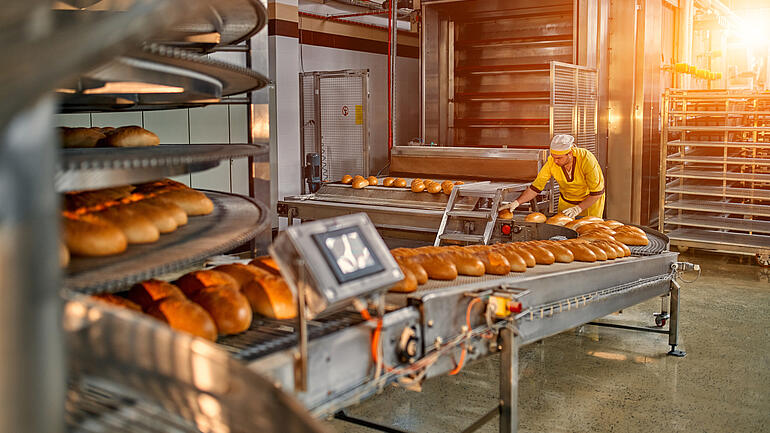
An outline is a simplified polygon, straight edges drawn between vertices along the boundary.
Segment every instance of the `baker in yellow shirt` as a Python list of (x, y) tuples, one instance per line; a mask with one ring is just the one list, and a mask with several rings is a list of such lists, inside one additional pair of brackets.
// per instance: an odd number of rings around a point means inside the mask
[(509, 209), (513, 211), (521, 204), (531, 200), (544, 189), (551, 176), (555, 179), (559, 186), (560, 194), (558, 206), (558, 211), (571, 218), (579, 216), (591, 216), (602, 217), (605, 203), (605, 187), (603, 174), (596, 158), (589, 150), (575, 147), (573, 135), (558, 134), (553, 137), (550, 146), (550, 155), (546, 163), (541, 169), (533, 183), (513, 202), (501, 206), (500, 210)]

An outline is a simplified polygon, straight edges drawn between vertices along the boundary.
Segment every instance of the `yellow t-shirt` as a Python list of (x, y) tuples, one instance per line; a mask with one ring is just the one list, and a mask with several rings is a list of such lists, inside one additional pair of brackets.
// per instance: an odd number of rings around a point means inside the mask
[(561, 199), (574, 205), (578, 204), (589, 195), (603, 195), (605, 188), (603, 174), (596, 158), (589, 150), (580, 148), (572, 148), (574, 159), (571, 173), (566, 173), (565, 169), (555, 164), (552, 156), (549, 157), (546, 163), (541, 169), (529, 188), (539, 193), (543, 190), (552, 176), (559, 185)]

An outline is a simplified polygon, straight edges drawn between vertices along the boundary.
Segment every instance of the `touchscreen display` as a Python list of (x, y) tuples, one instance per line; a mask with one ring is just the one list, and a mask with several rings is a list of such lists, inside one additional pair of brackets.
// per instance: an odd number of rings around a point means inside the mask
[(355, 226), (324, 233), (314, 234), (313, 238), (340, 284), (380, 272), (385, 269), (372, 251), (367, 239), (363, 236), (359, 228)]

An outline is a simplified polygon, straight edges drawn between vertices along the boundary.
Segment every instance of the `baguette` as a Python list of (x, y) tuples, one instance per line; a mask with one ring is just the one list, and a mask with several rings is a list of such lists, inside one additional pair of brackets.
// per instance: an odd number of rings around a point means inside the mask
[(445, 257), (454, 264), (459, 275), (474, 276), (482, 276), (485, 272), (485, 266), (482, 261), (470, 254), (461, 250), (461, 248), (455, 249), (450, 248), (446, 253), (442, 254), (442, 257)]
[(68, 128), (62, 127), (60, 130), (60, 136), (63, 149), (64, 148), (91, 148), (96, 147), (100, 140), (105, 139), (105, 134), (98, 128)]
[(609, 240), (614, 240), (613, 236), (605, 232), (601, 231), (594, 231), (580, 235), (580, 238), (588, 241)]
[(147, 314), (160, 320), (168, 324), (171, 328), (197, 336), (211, 341), (215, 341), (217, 337), (217, 328), (211, 315), (201, 306), (185, 298), (171, 297), (167, 297), (159, 300), (150, 305), (146, 310)]
[(635, 234), (639, 236), (646, 236), (646, 233), (641, 229), (637, 227), (628, 225), (624, 225), (615, 230), (618, 232), (628, 233)]
[(577, 228), (587, 224), (590, 224), (591, 222), (584, 219), (577, 219), (579, 220), (575, 220), (565, 223), (564, 227), (578, 231), (577, 230)]
[(219, 334), (224, 335), (234, 334), (242, 332), (248, 329), (252, 320), (252, 310), (246, 297), (237, 289), (227, 285), (222, 285), (218, 286), (212, 286), (203, 288), (193, 293), (190, 299), (199, 305), (210, 314), (213, 319)]
[(145, 311), (155, 302), (165, 298), (172, 297), (186, 299), (182, 291), (176, 286), (170, 283), (161, 280), (151, 279), (133, 285), (129, 291), (128, 298), (140, 306)]
[(606, 220), (603, 224), (614, 230), (620, 227), (624, 226), (624, 224), (618, 221), (614, 220)]
[(629, 248), (624, 244), (623, 243), (616, 240), (610, 240), (609, 242), (611, 243), (622, 250), (624, 254), (623, 253), (623, 257), (627, 257), (631, 255), (631, 252)]
[(585, 233), (596, 231), (601, 231), (606, 232), (609, 234), (614, 234), (615, 231), (604, 225), (600, 223), (589, 223), (579, 227), (575, 229), (581, 235)]
[(175, 283), (182, 291), (186, 296), (190, 297), (202, 289), (209, 287), (227, 287), (237, 291), (239, 288), (238, 282), (232, 277), (225, 273), (213, 270), (201, 270), (188, 273), (179, 278)]
[(66, 217), (62, 218), (62, 229), (64, 242), (70, 253), (83, 256), (105, 256), (118, 254), (126, 250), (127, 244), (127, 239), (121, 230), (114, 225), (91, 215), (84, 215), (79, 218), (74, 218)]
[(277, 263), (270, 255), (264, 255), (256, 258), (249, 262), (249, 265), (254, 266), (261, 269), (269, 272), (276, 276), (281, 276), (280, 269)]
[(603, 251), (607, 257), (607, 260), (612, 260), (617, 259), (618, 255), (614, 247), (604, 242), (600, 241), (592, 241), (591, 245), (599, 248)]
[(481, 260), (485, 268), (485, 273), (493, 275), (507, 275), (511, 270), (511, 265), (507, 258), (503, 254), (488, 249), (485, 251), (477, 251), (472, 255), (480, 260)]
[(259, 278), (256, 278), (246, 283), (242, 288), (242, 292), (246, 297), (253, 311), (263, 316), (275, 319), (291, 319), (296, 317), (297, 311), (297, 305), (296, 298), (284, 279), (270, 275)]
[(154, 197), (147, 199), (143, 200), (144, 202), (161, 207), (171, 214), (178, 226), (182, 226), (188, 223), (188, 219), (187, 214), (183, 208), (175, 203), (169, 200), (165, 199), (161, 197)]
[(615, 256), (614, 258), (621, 258), (625, 257), (625, 252), (623, 248), (619, 247), (616, 243), (609, 240), (604, 240), (606, 241), (596, 241), (595, 243), (599, 244), (600, 245), (604, 245), (614, 250)]

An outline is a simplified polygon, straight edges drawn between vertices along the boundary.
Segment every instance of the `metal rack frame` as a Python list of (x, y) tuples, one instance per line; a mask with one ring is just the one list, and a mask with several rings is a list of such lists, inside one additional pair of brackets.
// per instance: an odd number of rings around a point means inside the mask
[(770, 255), (770, 135), (770, 95), (745, 91), (718, 90), (700, 91), (668, 89), (663, 96), (662, 119), (659, 212), (658, 229), (669, 236), (674, 245), (757, 255), (760, 261), (766, 261)]

